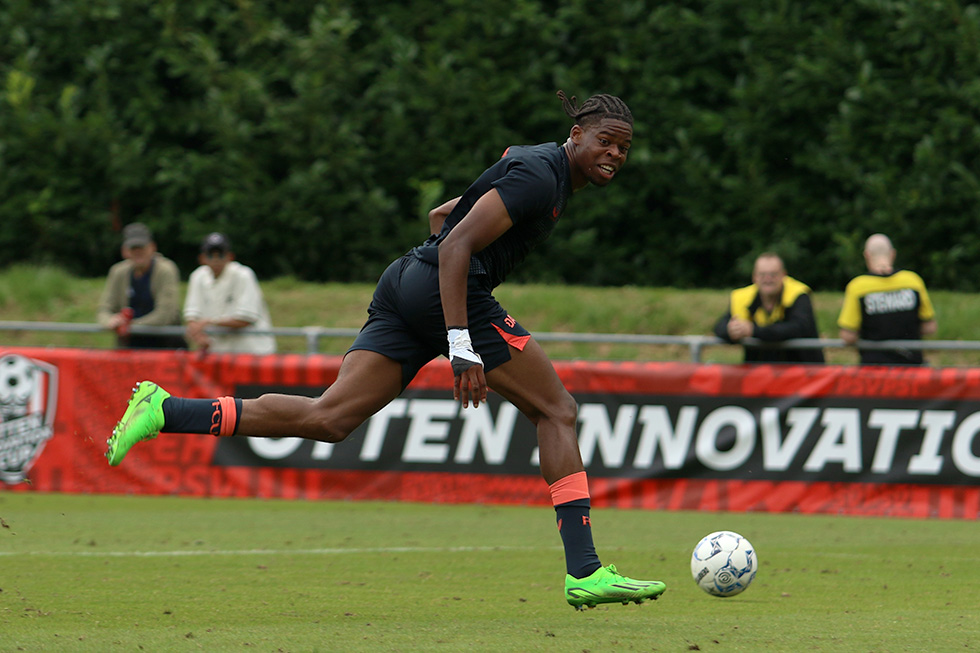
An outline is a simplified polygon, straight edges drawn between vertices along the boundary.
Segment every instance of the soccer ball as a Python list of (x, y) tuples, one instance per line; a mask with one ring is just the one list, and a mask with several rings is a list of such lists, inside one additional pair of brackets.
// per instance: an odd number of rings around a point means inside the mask
[(758, 567), (758, 561), (754, 548), (748, 540), (737, 533), (729, 531), (718, 531), (705, 536), (694, 548), (691, 560), (692, 576), (699, 587), (710, 595), (721, 597), (734, 596), (744, 591), (755, 577)]

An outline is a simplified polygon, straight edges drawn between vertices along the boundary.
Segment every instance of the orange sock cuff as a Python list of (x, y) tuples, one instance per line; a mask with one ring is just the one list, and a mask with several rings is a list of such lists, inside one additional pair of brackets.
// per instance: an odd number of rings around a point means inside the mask
[(553, 503), (554, 506), (579, 500), (590, 498), (587, 476), (585, 470), (562, 478), (549, 486)]
[(234, 397), (227, 396), (218, 398), (221, 411), (221, 419), (217, 436), (230, 436), (234, 435), (239, 417)]

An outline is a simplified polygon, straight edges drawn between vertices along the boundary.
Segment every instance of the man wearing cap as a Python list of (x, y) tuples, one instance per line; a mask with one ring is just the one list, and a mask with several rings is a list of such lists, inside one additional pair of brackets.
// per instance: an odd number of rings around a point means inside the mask
[[(276, 343), (273, 335), (254, 333), (272, 328), (269, 312), (256, 276), (252, 269), (236, 261), (229, 238), (224, 234), (215, 232), (208, 235), (202, 242), (199, 257), (200, 266), (190, 275), (183, 315), (187, 324), (186, 335), (191, 344), (202, 351), (267, 354), (276, 352)], [(217, 331), (208, 327), (221, 327)]]
[(134, 334), (129, 331), (130, 325), (154, 326), (180, 326), (180, 303), (179, 272), (175, 263), (158, 252), (150, 230), (146, 225), (138, 222), (129, 224), (123, 229), (122, 260), (110, 268), (97, 310), (97, 320), (100, 325), (117, 332), (117, 346), (132, 348), (177, 348), (186, 346), (181, 336)]

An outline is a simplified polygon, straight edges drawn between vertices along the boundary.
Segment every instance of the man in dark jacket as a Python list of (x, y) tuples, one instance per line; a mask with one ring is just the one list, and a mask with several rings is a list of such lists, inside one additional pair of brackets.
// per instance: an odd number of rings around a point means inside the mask
[[(811, 298), (811, 288), (787, 275), (781, 257), (768, 251), (757, 258), (753, 267), (752, 285), (732, 291), (728, 310), (715, 325), (714, 332), (718, 337), (732, 343), (751, 337), (764, 341), (773, 342), (799, 338), (819, 338)], [(821, 349), (801, 349), (745, 346), (745, 362), (772, 363), (798, 362), (823, 363), (824, 357)]]

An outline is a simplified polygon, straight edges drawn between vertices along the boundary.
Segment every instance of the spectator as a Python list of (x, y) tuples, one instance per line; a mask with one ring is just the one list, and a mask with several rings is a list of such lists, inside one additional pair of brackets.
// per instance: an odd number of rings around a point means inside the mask
[[(937, 326), (934, 310), (924, 283), (919, 275), (910, 270), (894, 270), (896, 252), (889, 238), (883, 234), (873, 234), (865, 243), (864, 256), (868, 273), (855, 277), (846, 286), (842, 309), (838, 319), (840, 337), (846, 344), (855, 345), (859, 339), (872, 341), (891, 340), (916, 340), (936, 332)], [(898, 349), (888, 350), (859, 349), (861, 364), (921, 365), (924, 360), (921, 350)]]
[[(774, 253), (762, 253), (753, 264), (752, 285), (731, 291), (729, 309), (715, 325), (714, 332), (718, 337), (732, 343), (751, 337), (770, 342), (799, 338), (819, 338), (811, 298), (811, 288), (787, 275), (782, 259)], [(745, 346), (744, 362), (802, 362), (821, 363), (825, 360), (821, 349), (765, 348)]]
[[(228, 237), (221, 233), (212, 233), (204, 239), (199, 256), (200, 266), (190, 276), (183, 315), (187, 324), (186, 335), (192, 345), (203, 351), (263, 354), (273, 353), (277, 350), (274, 335), (254, 333), (272, 328), (269, 312), (256, 276), (251, 268), (237, 262)], [(231, 331), (224, 333), (208, 333), (207, 327), (222, 327)]]
[(137, 222), (128, 225), (123, 229), (122, 260), (110, 268), (97, 310), (97, 320), (100, 325), (117, 332), (117, 346), (133, 348), (179, 348), (187, 346), (180, 335), (130, 334), (130, 325), (155, 326), (180, 326), (179, 303), (180, 299), (179, 272), (175, 263), (158, 252), (150, 230), (146, 225)]

